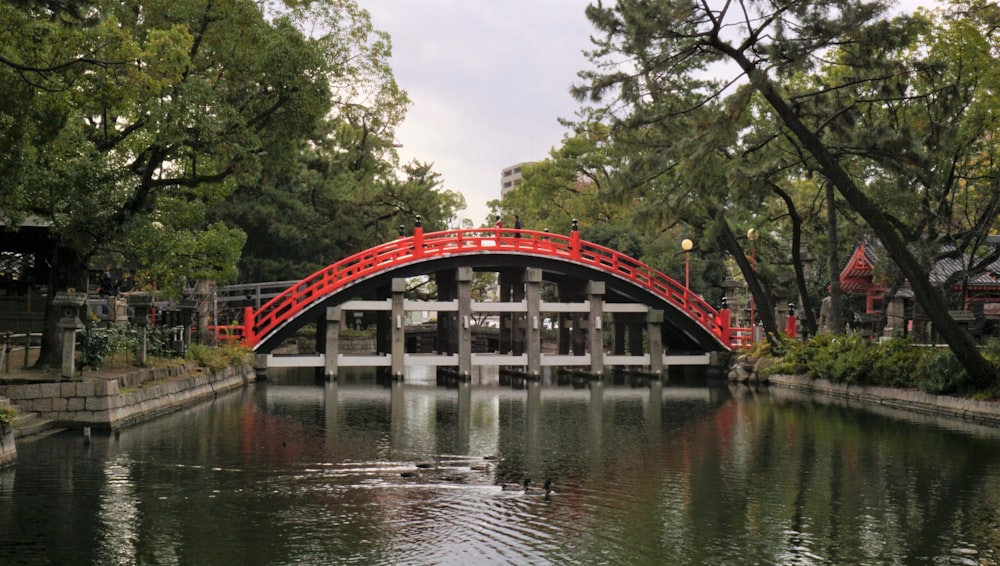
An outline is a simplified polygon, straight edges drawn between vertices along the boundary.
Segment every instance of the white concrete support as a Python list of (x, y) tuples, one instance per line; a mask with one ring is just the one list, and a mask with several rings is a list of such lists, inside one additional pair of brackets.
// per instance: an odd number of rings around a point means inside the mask
[(339, 343), (339, 333), (342, 311), (340, 307), (326, 307), (325, 331), (324, 348), (323, 352), (325, 356), (324, 363), (324, 372), (326, 379), (330, 380), (335, 379), (338, 373)]
[(525, 272), (525, 278), (527, 310), (526, 352), (528, 359), (528, 365), (527, 370), (529, 375), (537, 378), (541, 376), (541, 342), (542, 338), (541, 331), (542, 324), (540, 307), (541, 285), (543, 274), (540, 269), (528, 268)]
[(391, 283), (392, 305), (390, 325), (391, 345), (390, 349), (391, 361), (391, 373), (394, 378), (402, 379), (405, 374), (405, 325), (404, 294), (406, 286), (405, 278), (393, 278)]
[(652, 309), (647, 314), (647, 324), (648, 344), (650, 360), (650, 372), (657, 375), (662, 375), (664, 367), (663, 362), (662, 328), (664, 320), (664, 310)]
[(469, 267), (459, 267), (457, 273), (458, 325), (458, 373), (464, 379), (471, 379), (472, 371), (472, 350), (471, 285), (473, 277), (473, 270)]
[(603, 316), (603, 300), (605, 292), (605, 283), (601, 281), (589, 281), (587, 295), (590, 307), (588, 321), (589, 325), (588, 342), (588, 349), (591, 359), (591, 373), (596, 376), (603, 374), (604, 367)]

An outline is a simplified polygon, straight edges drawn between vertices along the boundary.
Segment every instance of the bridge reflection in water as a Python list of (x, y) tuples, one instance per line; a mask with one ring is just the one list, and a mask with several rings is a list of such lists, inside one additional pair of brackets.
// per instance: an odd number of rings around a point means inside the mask
[[(436, 436), (424, 427), (437, 428), (436, 410), (440, 406), (454, 406), (454, 421), (449, 420), (449, 426), (455, 429), (456, 438), (449, 439), (449, 450), (457, 454), (477, 453), (485, 445), (496, 446), (503, 443), (499, 438), (502, 419), (511, 418), (496, 403), (523, 406), (518, 419), (523, 419), (524, 437), (519, 440), (525, 454), (533, 454), (544, 445), (542, 415), (543, 403), (582, 403), (586, 405), (589, 436), (599, 442), (605, 435), (605, 419), (609, 417), (608, 408), (628, 403), (641, 405), (644, 426), (649, 434), (660, 435), (664, 407), (669, 404), (688, 403), (704, 407), (722, 408), (731, 398), (722, 380), (715, 380), (696, 369), (691, 379), (679, 375), (665, 384), (663, 379), (633, 374), (619, 374), (608, 382), (576, 377), (567, 372), (547, 372), (543, 380), (505, 376), (495, 369), (484, 369), (483, 386), (459, 380), (448, 388), (435, 386), (437, 379), (431, 368), (409, 368), (405, 379), (385, 379), (381, 387), (371, 388), (372, 379), (379, 381), (370, 368), (348, 371), (338, 380), (329, 380), (320, 388), (313, 383), (309, 373), (297, 368), (276, 370), (274, 380), (278, 387), (257, 387), (258, 403), (265, 407), (282, 406), (322, 407), (325, 434), (333, 445), (350, 436), (349, 416), (341, 412), (344, 408), (369, 403), (380, 405), (388, 403), (388, 448), (402, 453), (416, 449), (414, 443)], [(432, 454), (441, 447), (425, 446), (418, 449)]]

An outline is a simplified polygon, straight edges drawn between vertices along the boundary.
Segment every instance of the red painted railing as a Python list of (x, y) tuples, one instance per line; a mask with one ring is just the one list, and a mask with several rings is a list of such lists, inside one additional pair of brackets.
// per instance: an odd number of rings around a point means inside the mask
[(252, 307), (246, 307), (240, 334), (245, 344), (256, 346), (266, 337), (315, 303), (346, 286), (380, 272), (418, 261), (467, 254), (510, 252), (561, 259), (605, 271), (650, 291), (668, 302), (702, 326), (726, 348), (731, 347), (728, 313), (720, 313), (706, 302), (673, 279), (645, 264), (611, 249), (580, 239), (578, 230), (566, 235), (527, 230), (493, 229), (464, 229), (425, 233), (418, 226), (413, 236), (400, 238), (355, 254), (322, 269), (290, 287), (255, 311)]

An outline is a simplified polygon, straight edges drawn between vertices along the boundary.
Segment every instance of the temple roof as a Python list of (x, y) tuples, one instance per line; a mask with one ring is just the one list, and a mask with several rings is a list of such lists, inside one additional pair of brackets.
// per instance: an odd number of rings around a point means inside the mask
[[(840, 277), (841, 287), (845, 292), (860, 293), (885, 289), (885, 284), (873, 282), (873, 275), (878, 259), (874, 251), (879, 244), (871, 241), (862, 241), (856, 246), (841, 272)], [(938, 286), (942, 285), (957, 273), (964, 271), (969, 262), (968, 254), (946, 255), (950, 251), (955, 251), (955, 245), (946, 244), (941, 247), (941, 255), (946, 256), (936, 261), (928, 278), (932, 284)], [(1000, 258), (989, 264), (985, 270), (970, 278), (968, 282), (969, 287), (978, 290), (1000, 290)], [(1000, 246), (1000, 236), (990, 236), (986, 244), (995, 247)]]

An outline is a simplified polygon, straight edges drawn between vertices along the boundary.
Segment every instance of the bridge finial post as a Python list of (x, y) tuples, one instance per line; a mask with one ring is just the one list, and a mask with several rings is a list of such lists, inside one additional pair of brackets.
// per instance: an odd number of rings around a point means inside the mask
[(413, 252), (414, 256), (421, 256), (423, 253), (423, 232), (421, 216), (416, 214), (415, 218), (415, 222), (413, 238)]
[(578, 220), (575, 217), (572, 221), (572, 226), (570, 238), (570, 244), (571, 246), (570, 255), (572, 259), (580, 259), (581, 255), (581, 250), (579, 228)]

